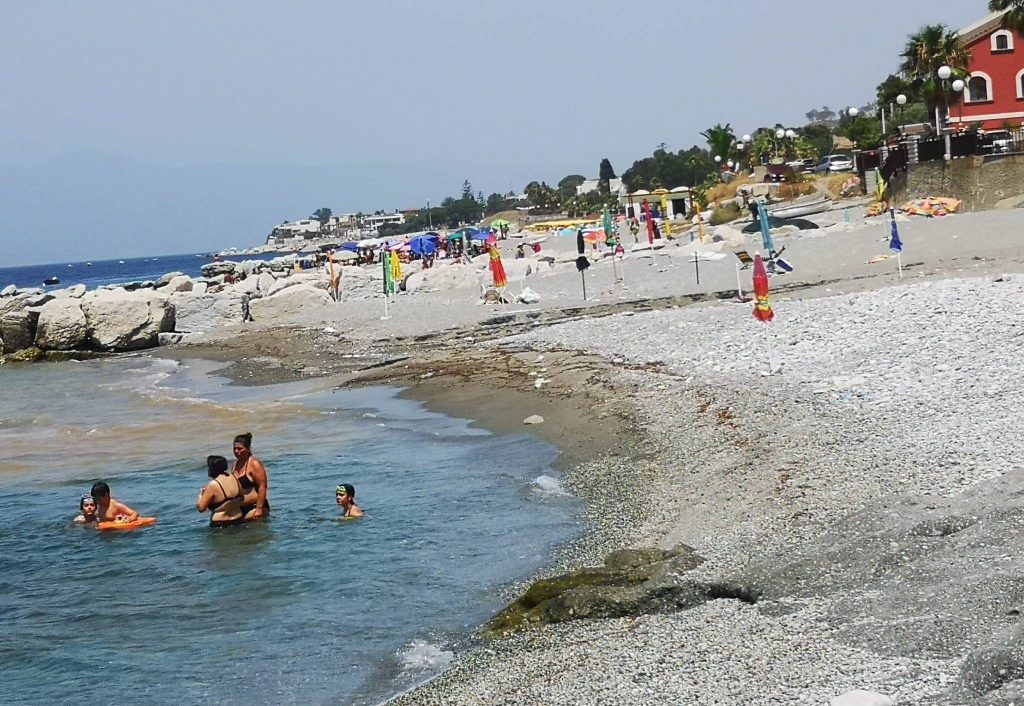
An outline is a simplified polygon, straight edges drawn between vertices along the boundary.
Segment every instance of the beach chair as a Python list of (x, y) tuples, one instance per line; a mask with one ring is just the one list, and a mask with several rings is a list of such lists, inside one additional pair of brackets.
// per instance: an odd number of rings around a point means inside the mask
[(747, 269), (754, 261), (750, 254), (744, 250), (739, 250), (734, 253), (739, 260), (743, 265), (741, 269)]

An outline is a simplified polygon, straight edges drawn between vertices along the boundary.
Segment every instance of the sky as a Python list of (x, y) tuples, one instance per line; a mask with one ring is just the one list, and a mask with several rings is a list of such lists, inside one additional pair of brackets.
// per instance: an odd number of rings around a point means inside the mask
[(262, 0), (37, 0), (5, 3), (0, 32), (0, 264), (156, 254), (259, 244), (277, 222), (304, 217), (325, 204), (337, 212), (409, 207), (457, 194), (465, 177), (483, 192), (517, 190), (533, 178), (555, 182), (570, 172), (595, 177), (600, 159), (607, 156), (619, 173), (663, 142), (676, 151), (702, 142), (699, 132), (716, 123), (730, 123), (738, 135), (766, 124), (802, 125), (810, 108), (862, 105), (872, 100), (875, 86), (896, 69), (905, 36), (927, 23), (941, 22), (958, 29), (987, 14), (985, 0), (862, 0), (852, 3), (800, 0), (646, 3), (599, 0), (372, 0), (295, 0), (285, 3)]

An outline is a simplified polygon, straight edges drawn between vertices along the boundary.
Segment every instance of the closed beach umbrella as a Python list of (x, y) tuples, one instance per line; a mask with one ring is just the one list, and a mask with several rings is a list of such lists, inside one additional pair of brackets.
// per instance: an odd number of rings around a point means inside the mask
[(390, 258), (390, 254), (386, 251), (382, 249), (380, 256), (380, 260), (382, 265), (383, 277), (383, 292), (385, 296), (394, 294), (395, 290), (395, 281), (393, 277)]
[(755, 297), (755, 304), (753, 312), (755, 318), (766, 323), (774, 319), (774, 313), (769, 302), (769, 282), (767, 272), (762, 257), (756, 254), (755, 258), (753, 272), (753, 286)]
[(768, 214), (763, 204), (758, 203), (759, 224), (762, 236), (763, 246), (770, 259), (775, 256), (775, 246), (771, 235)]
[(390, 262), (392, 281), (392, 286), (393, 292), (397, 285), (396, 283), (402, 279), (403, 275), (399, 258), (397, 252), (393, 251), (390, 254)]
[(507, 278), (498, 249), (494, 244), (489, 245), (490, 267), (494, 282), (494, 287), (499, 290), (507, 287)]
[(642, 203), (642, 209), (646, 219), (647, 230), (648, 232), (649, 244), (653, 246), (654, 240), (654, 224), (650, 204), (645, 198)]

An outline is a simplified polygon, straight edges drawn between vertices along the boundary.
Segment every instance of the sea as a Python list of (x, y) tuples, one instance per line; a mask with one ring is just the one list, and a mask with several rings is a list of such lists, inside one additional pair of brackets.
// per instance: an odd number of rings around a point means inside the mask
[[(213, 256), (208, 253), (191, 253), (159, 257), (131, 258), (75, 262), (67, 262), (14, 267), (0, 267), (0, 289), (12, 284), (19, 288), (59, 289), (83, 283), (90, 290), (101, 286), (129, 282), (155, 280), (167, 273), (178, 272), (195, 277), (200, 276), (202, 266), (213, 261)], [(268, 260), (281, 256), (281, 253), (264, 253), (256, 255), (224, 256), (225, 260)], [(59, 285), (47, 286), (43, 282), (53, 277), (59, 280)]]
[[(565, 492), (556, 466), (559, 450), (527, 434), (495, 434), (466, 420), (433, 413), (389, 387), (337, 390), (318, 380), (258, 387), (234, 385), (218, 374), (219, 364), (200, 360), (178, 362), (137, 353), (109, 359), (0, 366), (0, 549), (0, 676), (4, 704), (42, 704), (115, 699), (150, 704), (209, 703), (376, 704), (431, 677), (474, 643), (474, 631), (508, 601), (509, 587), (550, 562), (557, 549), (587, 529), (580, 501)], [(242, 431), (254, 433), (253, 451), (268, 467), (271, 520), (217, 530), (194, 507), (210, 453), (231, 457), (231, 440)], [(115, 497), (158, 522), (135, 531), (107, 533), (73, 523), (80, 497), (97, 480), (107, 481)], [(341, 522), (333, 491), (341, 483), (353, 483), (366, 518)], [(159, 258), (151, 267), (138, 260), (128, 279), (185, 268), (183, 258)], [(108, 273), (83, 282), (94, 286), (116, 275)]]

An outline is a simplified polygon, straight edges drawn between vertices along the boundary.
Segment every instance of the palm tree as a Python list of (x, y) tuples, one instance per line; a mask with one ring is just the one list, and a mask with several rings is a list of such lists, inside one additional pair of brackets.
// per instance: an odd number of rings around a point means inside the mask
[(711, 151), (712, 156), (718, 155), (725, 161), (730, 155), (736, 140), (729, 123), (724, 126), (717, 124), (700, 134), (706, 139)]
[(925, 26), (916, 33), (908, 36), (907, 42), (901, 56), (903, 60), (900, 67), (900, 71), (906, 79), (919, 88), (930, 109), (956, 98), (948, 92), (943, 96), (943, 87), (937, 75), (938, 69), (945, 64), (952, 69), (954, 78), (967, 75), (967, 65), (971, 53), (961, 44), (955, 31), (951, 31), (943, 24)]
[(1008, 29), (1024, 32), (1024, 0), (990, 0), (988, 7), (991, 12), (995, 12), (1010, 11), (1003, 17), (1003, 26)]

